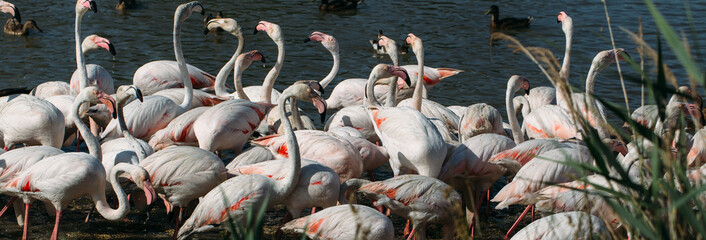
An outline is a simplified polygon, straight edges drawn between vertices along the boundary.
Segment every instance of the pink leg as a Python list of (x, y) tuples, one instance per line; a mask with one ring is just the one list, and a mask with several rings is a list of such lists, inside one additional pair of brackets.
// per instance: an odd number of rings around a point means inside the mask
[(486, 211), (486, 215), (489, 215), (490, 203), (490, 190), (487, 190), (486, 193), (486, 200), (487, 206)]
[(22, 239), (25, 240), (27, 239), (28, 226), (29, 210), (29, 204), (25, 203), (24, 220), (23, 234)]
[(535, 205), (533, 204), (531, 209), (532, 213), (531, 211), (531, 221), (532, 223), (535, 219)]
[(509, 239), (510, 236), (514, 230), (519, 224), (522, 219), (527, 213), (530, 209), (531, 207), (532, 206), (528, 205), (520, 216), (516, 221), (511, 228), (507, 233), (505, 236), (505, 239)]
[(81, 140), (80, 136), (81, 136), (79, 131), (77, 131), (76, 134), (77, 134), (76, 137), (76, 152), (79, 152), (80, 144), (80, 138)]
[(3, 148), (5, 151), (9, 151), (9, 150), (8, 146), (4, 146)]
[(411, 240), (413, 237), (416, 231), (416, 229), (412, 229), (412, 230), (409, 235), (407, 239), (407, 240)]
[(14, 201), (18, 198), (16, 197), (12, 197), (9, 201), (3, 208), (4, 209), (0, 210), (0, 218), (3, 215), (10, 205), (14, 203)]
[(175, 229), (172, 240), (176, 240), (177, 238), (177, 237), (180, 226), (181, 219), (183, 211), (183, 207), (179, 207), (179, 212), (177, 216)]
[(50, 239), (53, 240), (57, 240), (58, 238), (58, 231), (60, 218), (62, 214), (62, 212), (58, 210), (57, 209), (55, 221), (55, 225), (53, 230), (52, 235)]
[(410, 224), (410, 220), (407, 220), (404, 231), (404, 233), (403, 237), (405, 237), (410, 234), (410, 228), (409, 230)]
[(92, 213), (94, 209), (94, 207), (91, 207), (91, 209), (87, 215), (84, 222), (88, 222)]
[[(291, 212), (287, 211), (286, 215), (285, 215), (280, 224), (280, 226), (284, 226), (284, 224), (291, 220), (294, 217), (289, 213)], [(273, 239), (282, 239), (284, 233), (283, 232), (280, 227), (278, 229), (275, 234), (275, 238)]]
[(384, 211), (383, 212), (383, 207), (382, 205), (378, 206), (377, 207), (377, 203), (376, 205), (377, 201), (374, 201), (373, 204), (379, 212), (383, 213)]
[(316, 207), (312, 207), (311, 213), (312, 215), (316, 213)]

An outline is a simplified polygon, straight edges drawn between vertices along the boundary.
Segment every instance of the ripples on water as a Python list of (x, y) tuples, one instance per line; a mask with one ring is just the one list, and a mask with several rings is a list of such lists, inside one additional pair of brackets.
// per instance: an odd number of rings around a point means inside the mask
[[(507, 80), (513, 73), (527, 76), (534, 86), (546, 86), (551, 84), (524, 55), (511, 53), (504, 41), (491, 49), (488, 43), (490, 17), (482, 14), (493, 4), (500, 5), (500, 18), (534, 16), (530, 29), (510, 33), (527, 46), (539, 46), (551, 49), (560, 61), (564, 51), (564, 36), (555, 16), (562, 10), (572, 16), (575, 24), (572, 57), (571, 82), (581, 87), (592, 58), (598, 51), (611, 48), (603, 7), (600, 1), (535, 1), (523, 0), (500, 3), (493, 1), (409, 1), (368, 0), (357, 11), (343, 14), (326, 14), (318, 12), (318, 1), (201, 1), (208, 12), (222, 11), (225, 16), (236, 19), (245, 33), (245, 51), (259, 49), (269, 61), (266, 68), (254, 63), (244, 74), (245, 85), (259, 85), (276, 58), (276, 47), (266, 34), (251, 34), (258, 21), (265, 20), (280, 24), (284, 34), (286, 53), (285, 61), (275, 87), (280, 90), (299, 79), (321, 79), (329, 72), (332, 62), (331, 55), (319, 44), (301, 42), (313, 31), (320, 31), (335, 36), (339, 42), (342, 61), (340, 71), (332, 85), (344, 79), (366, 77), (376, 63), (389, 63), (389, 59), (374, 54), (367, 40), (375, 38), (378, 28), (400, 43), (406, 34), (411, 32), (423, 39), (427, 66), (462, 69), (466, 72), (444, 80), (429, 93), (431, 99), (446, 105), (468, 105), (484, 101), (504, 112), (504, 91)], [(33, 87), (45, 81), (68, 81), (76, 66), (74, 56), (74, 1), (16, 1), (24, 20), (35, 19), (44, 33), (33, 33), (28, 37), (0, 36), (0, 72), (3, 87)], [(88, 12), (83, 17), (82, 35), (98, 34), (111, 40), (118, 50), (115, 59), (106, 51), (95, 51), (88, 54), (85, 62), (100, 64), (111, 72), (116, 85), (129, 84), (136, 69), (149, 61), (174, 58), (171, 33), (174, 9), (180, 2), (160, 0), (141, 1), (139, 8), (121, 16), (113, 8), (117, 1), (98, 0), (99, 14)], [(217, 72), (233, 53), (237, 43), (233, 36), (225, 34), (203, 36), (202, 16), (194, 15), (183, 24), (182, 31), (183, 48), (187, 62), (213, 74)], [(617, 46), (627, 49), (633, 57), (637, 57), (636, 46), (617, 26), (636, 31), (639, 16), (644, 20), (646, 41), (656, 48), (654, 22), (640, 0), (608, 1)], [(612, 66), (601, 73), (596, 88), (597, 95), (618, 103), (623, 102), (616, 68)], [(683, 2), (663, 1), (657, 5), (677, 31), (689, 32)], [(628, 82), (627, 87), (633, 109), (639, 105), (639, 84)], [(672, 67), (681, 83), (686, 81), (685, 73), (671, 55), (667, 55), (667, 62)], [(697, 22), (706, 10), (706, 2), (691, 2), (691, 8)], [(697, 23), (694, 30), (697, 40), (706, 37), (706, 26)], [(639, 79), (637, 72), (623, 65), (625, 77)], [(417, 64), (413, 55), (402, 55), (401, 64)]]

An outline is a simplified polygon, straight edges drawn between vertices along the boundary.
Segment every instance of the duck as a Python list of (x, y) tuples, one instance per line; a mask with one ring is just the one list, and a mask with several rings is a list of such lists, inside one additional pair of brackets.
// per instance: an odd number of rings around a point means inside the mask
[(490, 26), (491, 30), (502, 30), (517, 29), (528, 28), (533, 18), (531, 15), (526, 18), (507, 18), (499, 19), (499, 9), (497, 5), (493, 5), (486, 11), (485, 15), (491, 14), (491, 21)]
[(346, 10), (356, 9), (358, 5), (362, 3), (364, 1), (362, 0), (322, 0), (319, 9), (322, 11), (330, 11), (330, 12)]

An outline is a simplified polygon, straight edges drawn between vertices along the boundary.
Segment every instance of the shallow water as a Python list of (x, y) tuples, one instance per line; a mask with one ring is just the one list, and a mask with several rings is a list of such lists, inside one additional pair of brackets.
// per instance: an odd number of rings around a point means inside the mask
[[(338, 14), (318, 12), (318, 2), (305, 1), (205, 1), (201, 2), (209, 13), (219, 10), (238, 21), (245, 35), (246, 51), (257, 49), (264, 53), (268, 61), (265, 68), (255, 63), (244, 73), (245, 86), (259, 84), (274, 63), (277, 54), (275, 44), (264, 34), (250, 35), (258, 21), (265, 20), (280, 24), (285, 36), (286, 58), (275, 88), (282, 90), (294, 81), (302, 79), (321, 79), (328, 73), (332, 64), (330, 55), (319, 43), (301, 43), (312, 31), (320, 31), (335, 36), (339, 42), (342, 59), (341, 70), (332, 85), (344, 79), (367, 77), (371, 68), (378, 63), (389, 63), (389, 59), (374, 54), (368, 42), (381, 29), (390, 37), (400, 42), (410, 31), (424, 40), (425, 62), (428, 66), (462, 69), (466, 72), (444, 80), (430, 91), (429, 98), (445, 105), (467, 105), (482, 102), (495, 106), (504, 114), (504, 91), (507, 80), (513, 73), (527, 76), (535, 87), (551, 85), (535, 65), (523, 55), (514, 53), (502, 42), (490, 48), (488, 24), (490, 17), (483, 14), (494, 1), (393, 1), (387, 0), (367, 1), (356, 11)], [(0, 65), (1, 87), (33, 87), (45, 81), (68, 81), (76, 66), (74, 58), (74, 1), (13, 1), (21, 9), (23, 20), (34, 19), (44, 32), (22, 37), (0, 35)], [(112, 7), (117, 1), (98, 0), (99, 12), (85, 14), (82, 24), (82, 35), (97, 34), (111, 40), (118, 51), (113, 59), (106, 50), (87, 54), (86, 62), (99, 64), (110, 71), (117, 85), (130, 84), (133, 74), (138, 67), (152, 60), (174, 59), (171, 33), (174, 9), (179, 2), (162, 0), (142, 1), (138, 8), (121, 15)], [(572, 56), (571, 81), (581, 88), (592, 58), (598, 51), (612, 48), (601, 1), (538, 1), (520, 0), (499, 4), (501, 17), (535, 16), (530, 29), (508, 32), (527, 46), (549, 47), (560, 61), (564, 51), (564, 35), (556, 21), (556, 13), (563, 10), (573, 17), (575, 26)], [(154, 209), (149, 224), (145, 225), (133, 215), (128, 223), (111, 223), (96, 217), (88, 224), (81, 223), (89, 202), (84, 199), (77, 207), (68, 211), (62, 223), (61, 232), (71, 239), (120, 238), (169, 238), (168, 230), (172, 227), (162, 209)], [(187, 62), (213, 74), (230, 58), (237, 44), (234, 37), (226, 34), (203, 36), (202, 16), (194, 15), (183, 24), (182, 31), (183, 48)], [(633, 57), (637, 57), (636, 45), (618, 27), (619, 25), (636, 32), (640, 16), (645, 24), (645, 38), (652, 46), (656, 46), (654, 23), (640, 0), (608, 1), (617, 46), (625, 48)], [(499, 239), (521, 209), (517, 207), (509, 211), (491, 211), (486, 221), (481, 218), (485, 239)], [(623, 103), (616, 67), (611, 66), (599, 75), (595, 90), (599, 96), (617, 103)], [(683, 2), (659, 1), (658, 7), (677, 30), (689, 34)], [(31, 223), (34, 237), (50, 236), (53, 219), (35, 210)], [(10, 217), (3, 217), (0, 221), (0, 238), (19, 238), (21, 231)], [(640, 85), (627, 81), (627, 90), (632, 109), (640, 105)], [(672, 67), (682, 84), (686, 81), (685, 73), (674, 58), (667, 54), (667, 63)], [(697, 21), (706, 11), (706, 2), (691, 2), (691, 9)], [(623, 64), (623, 73), (627, 79), (639, 79), (639, 74)], [(706, 38), (706, 25), (696, 24), (696, 39)], [(417, 64), (413, 55), (402, 55), (401, 64)], [(279, 209), (267, 225), (274, 226), (284, 214)], [(398, 238), (405, 222), (396, 218), (395, 224)], [(222, 238), (217, 233), (200, 238)], [(431, 231), (430, 235), (438, 238), (441, 234)], [(703, 64), (702, 55), (697, 55)]]

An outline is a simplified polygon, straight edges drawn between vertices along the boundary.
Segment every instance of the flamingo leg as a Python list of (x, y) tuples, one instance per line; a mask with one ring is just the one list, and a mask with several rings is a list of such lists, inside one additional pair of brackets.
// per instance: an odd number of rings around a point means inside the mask
[[(283, 218), (280, 224), (280, 226), (284, 226), (284, 224), (291, 220), (293, 217), (289, 211), (288, 210), (286, 214)], [(275, 234), (275, 238), (273, 239), (282, 239), (284, 233), (281, 229), (279, 227)]]
[(316, 213), (316, 207), (312, 207), (311, 213), (312, 215)]
[(92, 213), (94, 209), (94, 207), (91, 207), (91, 211), (90, 209), (89, 212), (86, 217), (84, 222), (86, 222), (86, 224), (89, 220)]
[(174, 232), (172, 239), (175, 240), (177, 239), (177, 235), (180, 227), (180, 224), (182, 216), (183, 211), (183, 207), (180, 206), (179, 209), (179, 213), (177, 215), (176, 224)]
[(404, 231), (404, 233), (403, 237), (405, 237), (410, 234), (410, 228), (409, 230), (410, 224), (410, 220), (407, 220)]
[(411, 240), (413, 237), (415, 233), (416, 229), (413, 228), (408, 237), (407, 240)]
[(3, 208), (4, 209), (0, 210), (0, 217), (2, 216), (9, 207), (17, 198), (18, 197), (12, 197), (9, 201)]
[(23, 234), (22, 239), (25, 240), (27, 239), (28, 226), (29, 210), (29, 204), (25, 203), (24, 218)]
[(80, 141), (81, 137), (79, 136), (81, 136), (79, 131), (77, 131), (76, 134), (76, 152), (79, 152), (80, 146)]
[(531, 210), (531, 221), (532, 223), (535, 219), (535, 206), (533, 203)]
[(487, 206), (486, 211), (486, 215), (489, 215), (490, 205), (490, 190), (489, 188), (486, 192), (486, 200)]
[(57, 210), (56, 212), (55, 223), (54, 227), (50, 240), (57, 240), (58, 238), (58, 233), (60, 217), (61, 217), (62, 213), (60, 210)]
[(528, 205), (523, 212), (516, 221), (508, 232), (506, 233), (505, 238), (505, 239), (509, 239), (510, 236), (514, 230), (519, 224), (522, 219), (527, 213), (530, 210), (531, 206), (532, 205)]
[(8, 146), (4, 146), (3, 148), (5, 151), (9, 151), (9, 150)]
[(376, 181), (375, 177), (372, 171), (373, 170), (369, 170), (368, 172), (368, 176), (371, 181)]

